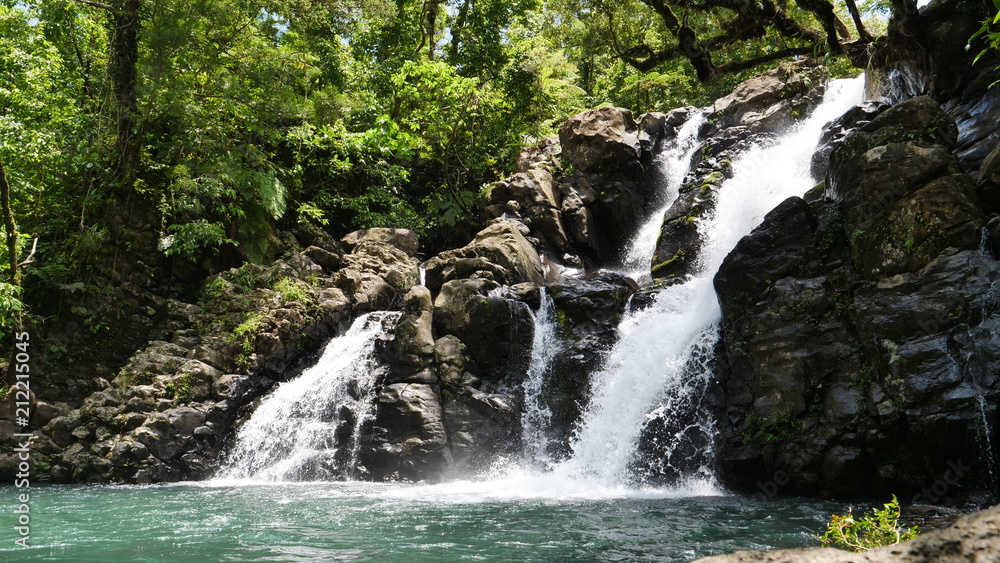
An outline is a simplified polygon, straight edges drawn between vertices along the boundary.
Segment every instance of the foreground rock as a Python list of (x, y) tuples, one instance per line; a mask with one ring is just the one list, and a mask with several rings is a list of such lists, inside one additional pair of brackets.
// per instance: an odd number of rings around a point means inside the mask
[(962, 516), (952, 525), (944, 529), (927, 532), (912, 540), (895, 545), (875, 549), (865, 553), (855, 553), (829, 548), (784, 549), (766, 552), (754, 551), (740, 551), (730, 554), (700, 558), (694, 563), (922, 563), (926, 562), (949, 563), (1000, 561), (1000, 505), (990, 509)]

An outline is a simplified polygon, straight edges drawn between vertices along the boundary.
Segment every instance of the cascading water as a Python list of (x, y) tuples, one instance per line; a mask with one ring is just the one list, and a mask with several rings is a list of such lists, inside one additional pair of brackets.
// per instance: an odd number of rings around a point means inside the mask
[[(559, 478), (579, 479), (605, 486), (629, 482), (637, 441), (646, 424), (658, 415), (667, 416), (700, 396), (708, 381), (707, 363), (717, 335), (721, 314), (712, 281), (719, 266), (738, 241), (760, 223), (764, 215), (787, 197), (803, 194), (815, 184), (809, 172), (810, 159), (823, 126), (861, 100), (863, 79), (833, 81), (821, 105), (799, 126), (773, 144), (753, 147), (733, 162), (733, 177), (722, 185), (714, 213), (699, 222), (704, 241), (697, 272), (685, 283), (661, 289), (652, 305), (622, 322), (620, 341), (610, 353), (606, 367), (592, 378), (592, 394), (571, 446), (572, 456), (554, 468), (553, 473)], [(710, 420), (691, 421), (700, 432), (712, 433)]]
[[(976, 350), (968, 350), (965, 363), (970, 366), (970, 382), (976, 394), (976, 400), (982, 425), (981, 438), (983, 442), (982, 448), (986, 456), (986, 468), (990, 482), (995, 490), (1000, 482), (1000, 477), (993, 439), (993, 430), (990, 418), (988, 401), (981, 382), (985, 377), (986, 368), (975, 358)], [(988, 291), (981, 310), (982, 323), (986, 324), (990, 318), (994, 316), (1000, 305), (1000, 282), (983, 279), (983, 284), (991, 287)], [(981, 235), (979, 248), (980, 260), (996, 269), (1000, 265), (995, 255), (996, 249), (991, 248), (988, 231), (984, 226)], [(970, 326), (969, 332), (970, 340), (975, 343), (978, 339), (973, 335)]]
[(528, 373), (523, 385), (525, 399), (522, 415), (522, 438), (525, 462), (545, 469), (550, 465), (549, 446), (550, 439), (548, 432), (552, 416), (550, 409), (543, 404), (541, 395), (558, 345), (554, 315), (553, 301), (544, 288), (541, 287), (540, 306), (534, 317), (535, 323), (531, 358)]
[[(686, 282), (661, 289), (650, 306), (629, 316), (620, 326), (620, 342), (608, 353), (605, 367), (591, 378), (591, 396), (570, 445), (571, 456), (557, 463), (549, 458), (546, 432), (550, 416), (541, 399), (542, 388), (557, 345), (552, 301), (544, 292), (536, 320), (532, 358), (524, 384), (525, 406), (522, 425), (525, 447), (522, 463), (503, 466), (497, 478), (503, 481), (472, 481), (425, 487), (418, 491), (396, 491), (400, 495), (438, 494), (438, 487), (447, 487), (448, 495), (456, 498), (500, 496), (607, 496), (665, 494), (634, 486), (645, 479), (636, 463), (638, 438), (655, 423), (670, 430), (657, 454), (661, 465), (673, 466), (680, 449), (695, 450), (704, 458), (712, 442), (712, 421), (699, 403), (708, 384), (721, 314), (712, 281), (716, 270), (741, 237), (749, 233), (772, 208), (789, 196), (801, 195), (815, 184), (809, 173), (811, 155), (823, 126), (861, 100), (862, 79), (833, 81), (822, 104), (799, 127), (771, 145), (753, 147), (732, 163), (733, 177), (721, 186), (715, 212), (699, 221), (703, 241), (697, 271)], [(360, 318), (345, 336), (331, 341), (317, 365), (273, 393), (240, 431), (225, 478), (278, 479), (297, 480), (350, 474), (356, 463), (356, 446), (362, 425), (371, 417), (375, 386), (383, 371), (374, 358), (373, 343), (399, 314), (377, 313)], [(672, 203), (698, 143), (697, 132), (704, 117), (697, 113), (679, 132), (676, 140), (659, 160), (669, 171), (660, 200), (663, 210)], [(635, 264), (642, 257), (645, 272), (657, 240), (661, 211), (635, 237), (628, 253)], [(686, 490), (706, 494), (714, 491), (709, 470), (703, 466), (680, 476)]]
[(630, 240), (624, 254), (624, 263), (623, 272), (643, 285), (650, 282), (649, 265), (655, 250), (661, 227), (663, 215), (677, 198), (679, 188), (690, 166), (693, 155), (702, 145), (699, 133), (706, 120), (704, 112), (695, 110), (685, 123), (678, 129), (674, 138), (669, 141), (667, 146), (657, 154), (654, 160), (657, 193), (655, 200), (656, 209), (645, 223)]
[(385, 371), (375, 357), (375, 341), (387, 338), (399, 317), (399, 312), (374, 312), (359, 317), (344, 335), (330, 341), (317, 362), (300, 376), (282, 384), (265, 399), (239, 431), (220, 478), (229, 479), (247, 479), (271, 481), (317, 480), (354, 476), (362, 427), (374, 416), (376, 384)]

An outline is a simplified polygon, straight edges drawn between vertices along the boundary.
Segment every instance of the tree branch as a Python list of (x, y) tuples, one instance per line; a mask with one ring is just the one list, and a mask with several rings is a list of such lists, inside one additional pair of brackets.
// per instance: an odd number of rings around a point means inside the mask
[(830, 51), (835, 54), (841, 53), (841, 48), (838, 37), (837, 26), (837, 18), (835, 14), (833, 5), (826, 0), (796, 0), (796, 4), (803, 9), (812, 12), (820, 22), (826, 32), (826, 38)]
[(873, 39), (869, 32), (866, 29), (862, 21), (859, 9), (856, 4), (855, 0), (845, 0), (849, 12), (857, 30), (861, 41), (865, 43), (870, 43)]
[(795, 47), (781, 50), (758, 57), (744, 61), (735, 61), (723, 64), (716, 68), (717, 74), (736, 72), (744, 70), (769, 62), (793, 56), (810, 54), (814, 51), (812, 47)]
[(36, 252), (38, 243), (38, 238), (34, 238), (32, 248), (27, 258), (18, 264), (17, 263), (17, 268), (21, 269), (29, 265), (34, 262), (34, 256)]
[(115, 8), (111, 5), (96, 1), (92, 0), (76, 0), (77, 2), (94, 7), (106, 10), (113, 13), (116, 12)]

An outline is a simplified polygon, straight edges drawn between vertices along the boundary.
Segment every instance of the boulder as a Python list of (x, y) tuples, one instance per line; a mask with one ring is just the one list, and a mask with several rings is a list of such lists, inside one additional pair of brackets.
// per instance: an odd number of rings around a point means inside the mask
[(363, 243), (370, 242), (390, 245), (404, 252), (411, 257), (415, 256), (419, 250), (419, 242), (415, 233), (406, 229), (384, 228), (371, 228), (352, 232), (344, 236), (341, 240), (346, 252), (354, 252), (357, 247)]
[(487, 279), (451, 280), (444, 284), (434, 304), (434, 326), (439, 334), (453, 334), (464, 343), (470, 356), (488, 380), (498, 382), (509, 374), (524, 373), (530, 360), (530, 350), (522, 344), (531, 340), (533, 321), (528, 306), (517, 300), (490, 295), (490, 290), (498, 287)]
[(630, 110), (607, 106), (572, 116), (560, 127), (559, 136), (563, 157), (578, 170), (587, 173), (615, 167), (620, 163), (638, 159), (640, 155), (639, 129)]
[(390, 244), (361, 240), (351, 253), (344, 256), (344, 263), (341, 269), (332, 276), (334, 285), (348, 295), (354, 303), (356, 310), (362, 311), (388, 309), (413, 287), (419, 283), (419, 269), (416, 261), (405, 252)]
[(436, 377), (426, 369), (434, 361), (435, 343), (432, 333), (432, 305), (430, 291), (422, 286), (415, 286), (404, 298), (404, 305), (401, 317), (396, 325), (390, 352), (390, 365), (387, 380), (393, 383), (406, 382), (437, 383)]
[(454, 389), (445, 391), (445, 423), (449, 438), (449, 444), (454, 460), (452, 471), (460, 475), (487, 470), (501, 457), (512, 456), (520, 453), (520, 420), (516, 401), (508, 394), (482, 392), (471, 386), (462, 385)]
[(831, 199), (842, 198), (849, 218), (863, 228), (868, 226), (868, 221), (881, 215), (894, 201), (935, 178), (960, 171), (951, 150), (957, 136), (957, 130), (953, 119), (945, 113), (933, 99), (925, 96), (913, 99), (885, 111), (847, 137), (831, 153), (829, 170), (826, 181), (827, 197)]
[(533, 246), (527, 241), (514, 223), (503, 220), (497, 220), (476, 235), (475, 239), (463, 248), (444, 252), (426, 262), (426, 278), (425, 285), (434, 293), (438, 293), (444, 283), (453, 280), (473, 277), (490, 280), (499, 285), (512, 285), (523, 282), (543, 283), (545, 278), (540, 258)]
[(411, 383), (397, 383), (384, 386), (378, 397), (377, 415), (371, 435), (371, 443), (362, 453), (362, 462), (375, 478), (421, 480), (439, 477), (441, 473), (452, 461), (440, 398), (436, 386)]
[(741, 125), (756, 131), (777, 132), (787, 128), (821, 101), (829, 76), (829, 71), (824, 66), (810, 66), (804, 63), (782, 63), (779, 67), (751, 78), (737, 86), (732, 93), (716, 101), (713, 105), (714, 114), (723, 126)]
[(334, 253), (319, 247), (314, 246), (310, 246), (303, 251), (303, 255), (310, 259), (310, 260), (324, 269), (327, 273), (331, 273), (339, 269), (342, 262), (342, 255)]

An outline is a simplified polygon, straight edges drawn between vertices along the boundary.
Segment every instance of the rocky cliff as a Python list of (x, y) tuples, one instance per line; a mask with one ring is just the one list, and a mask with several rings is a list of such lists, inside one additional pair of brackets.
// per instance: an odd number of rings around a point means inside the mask
[[(998, 267), (993, 241), (999, 209), (990, 196), (993, 159), (997, 125), (981, 114), (995, 112), (994, 91), (982, 88), (995, 72), (955, 74), (952, 63), (969, 60), (957, 48), (951, 61), (939, 52), (937, 77), (953, 76), (953, 83), (926, 83), (918, 90), (938, 95), (913, 97), (888, 109), (884, 105), (861, 107), (829, 125), (813, 171), (825, 171), (825, 182), (803, 198), (787, 199), (735, 248), (714, 278), (724, 316), (719, 384), (726, 394), (718, 413), (720, 474), (731, 487), (760, 494), (803, 494), (837, 496), (894, 492), (912, 502), (982, 502), (997, 498), (998, 444), (993, 440), (1000, 386), (996, 352)], [(924, 11), (930, 30), (940, 35), (945, 27), (970, 26), (946, 2)]]

